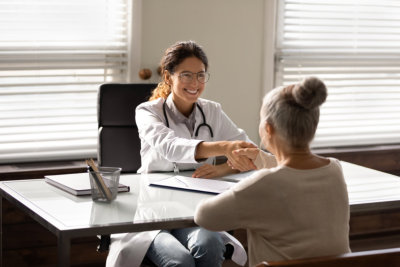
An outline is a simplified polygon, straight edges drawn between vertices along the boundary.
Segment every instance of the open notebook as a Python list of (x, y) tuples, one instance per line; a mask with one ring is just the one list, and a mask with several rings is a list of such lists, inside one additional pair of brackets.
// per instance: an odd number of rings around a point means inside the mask
[(167, 187), (170, 188), (185, 190), (201, 192), (214, 194), (218, 194), (223, 192), (227, 190), (237, 183), (219, 180), (208, 179), (198, 178), (194, 178), (183, 176), (176, 175), (178, 176), (173, 176), (162, 180), (150, 183), (151, 186)]
[[(60, 189), (77, 196), (84, 195), (91, 195), (91, 188), (89, 178), (89, 173), (72, 173), (74, 174), (51, 175), (45, 175), (45, 181), (50, 184)], [(126, 185), (120, 184), (119, 183), (118, 192), (130, 192), (130, 187)]]

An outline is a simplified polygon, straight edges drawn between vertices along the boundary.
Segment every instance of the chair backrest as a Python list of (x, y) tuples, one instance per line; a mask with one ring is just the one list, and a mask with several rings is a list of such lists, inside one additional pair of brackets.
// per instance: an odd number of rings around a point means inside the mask
[(121, 167), (123, 172), (136, 172), (141, 165), (140, 154), (140, 141), (135, 120), (135, 108), (141, 103), (148, 100), (152, 90), (158, 85), (154, 84), (124, 84), (108, 83), (100, 86), (98, 96), (98, 128), (99, 132), (98, 139), (98, 164), (101, 166), (108, 166)]
[(355, 252), (343, 254), (336, 256), (328, 256), (305, 259), (292, 260), (275, 262), (263, 262), (257, 265), (257, 267), (265, 267), (267, 266), (280, 267), (346, 267), (383, 266), (400, 267), (400, 248), (392, 248), (390, 249), (384, 249), (374, 250), (359, 252)]

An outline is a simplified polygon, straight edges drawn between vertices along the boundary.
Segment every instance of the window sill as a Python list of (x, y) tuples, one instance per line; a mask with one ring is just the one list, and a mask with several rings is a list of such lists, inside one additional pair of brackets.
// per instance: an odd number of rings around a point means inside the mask
[[(313, 149), (312, 151), (319, 155), (327, 157), (333, 157), (338, 159), (374, 169), (398, 175), (400, 175), (400, 145), (387, 145), (383, 146), (354, 147), (338, 148)], [(66, 161), (44, 162), (29, 163), (7, 164), (0, 165), (0, 180), (26, 179), (37, 178), (42, 178), (46, 175), (69, 173), (86, 172), (86, 165), (84, 160), (76, 160), (74, 161)]]
[(386, 151), (393, 151), (395, 150), (400, 151), (400, 145), (396, 144), (394, 145), (382, 145), (376, 146), (378, 145), (372, 146), (360, 146), (346, 147), (328, 148), (324, 148), (312, 149), (313, 152), (317, 154), (331, 154), (335, 153), (340, 154), (345, 153), (349, 153), (370, 152), (374, 152), (381, 151), (379, 152)]
[(24, 163), (6, 164), (0, 165), (0, 180), (30, 179), (33, 178), (42, 178), (46, 175), (62, 174), (69, 173), (86, 172), (86, 164), (84, 160), (77, 160), (75, 161), (64, 161), (44, 162)]
[(393, 145), (385, 145), (373, 146), (357, 147), (335, 148), (313, 149), (312, 151), (317, 154), (322, 156), (329, 157), (333, 157), (343, 161), (345, 161), (363, 166), (381, 171), (390, 173), (400, 175), (400, 145), (397, 144)]

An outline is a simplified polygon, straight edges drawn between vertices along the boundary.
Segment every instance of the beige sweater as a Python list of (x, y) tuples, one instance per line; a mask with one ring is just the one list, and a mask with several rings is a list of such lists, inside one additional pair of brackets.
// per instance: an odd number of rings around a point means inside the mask
[[(229, 230), (241, 228), (247, 229), (247, 234), (249, 253), (249, 267), (263, 261), (271, 261), (337, 254), (349, 252), (349, 207), (347, 190), (342, 171), (339, 161), (331, 158), (329, 164), (319, 168), (308, 170), (300, 170), (282, 166), (266, 169), (262, 169), (240, 182), (229, 190), (219, 195), (205, 200), (198, 206), (195, 216), (195, 222), (204, 228), (215, 231)], [(257, 165), (275, 164), (275, 162), (267, 159), (267, 155), (262, 154), (256, 161)]]

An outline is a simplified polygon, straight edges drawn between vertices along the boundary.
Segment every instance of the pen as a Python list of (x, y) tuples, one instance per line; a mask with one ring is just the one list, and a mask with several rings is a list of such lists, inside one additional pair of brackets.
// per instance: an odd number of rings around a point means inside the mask
[(93, 170), (93, 177), (98, 187), (100, 192), (106, 197), (108, 201), (111, 201), (112, 197), (111, 191), (109, 189), (104, 182), (104, 181), (98, 169), (93, 160), (94, 159), (89, 159), (91, 160), (86, 160), (87, 165), (88, 163), (89, 169), (89, 170)]
[(183, 183), (185, 187), (188, 187), (188, 185), (183, 181), (176, 176), (175, 175), (175, 179), (182, 183), (182, 185)]
[(179, 169), (176, 163), (174, 162), (173, 161), (174, 170), (174, 174), (179, 174)]

